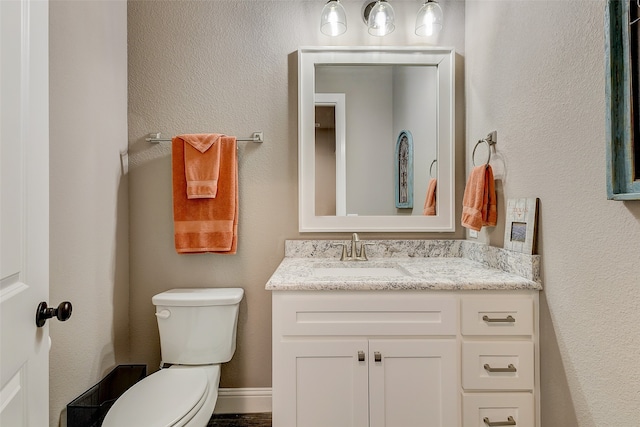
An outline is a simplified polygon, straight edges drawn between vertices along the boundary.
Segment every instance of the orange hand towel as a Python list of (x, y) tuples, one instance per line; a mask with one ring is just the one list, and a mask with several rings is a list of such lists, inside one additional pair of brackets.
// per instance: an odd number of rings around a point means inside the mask
[(497, 222), (497, 204), (494, 179), (492, 169), (490, 165), (482, 165), (474, 168), (471, 172), (468, 179), (463, 199), (462, 226), (476, 231), (480, 230), (482, 226), (495, 226)]
[(220, 136), (215, 145), (219, 145), (220, 153), (219, 160), (219, 173), (216, 198), (207, 198), (189, 199), (186, 192), (187, 184), (185, 172), (185, 145), (182, 137), (174, 137), (172, 143), (173, 206), (174, 216), (174, 228), (175, 248), (178, 253), (200, 253), (209, 252), (231, 254), (235, 254), (237, 249), (238, 201), (238, 179), (236, 137)]
[(436, 193), (437, 181), (435, 178), (431, 178), (428, 184), (428, 188), (426, 193), (426, 197), (423, 209), (423, 215), (430, 216), (436, 216)]
[(217, 193), (217, 189), (220, 165), (220, 145), (218, 142), (222, 134), (186, 134), (175, 137), (184, 140), (184, 166), (187, 184), (186, 189), (188, 199), (205, 198), (215, 198)]

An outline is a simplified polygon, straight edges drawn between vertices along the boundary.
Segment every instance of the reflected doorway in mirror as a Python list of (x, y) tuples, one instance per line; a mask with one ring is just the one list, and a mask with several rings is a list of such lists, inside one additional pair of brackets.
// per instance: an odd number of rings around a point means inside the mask
[(346, 97), (344, 93), (316, 93), (315, 98), (315, 168), (316, 172), (315, 195), (315, 215), (320, 216), (346, 216), (346, 149), (345, 145), (346, 137)]

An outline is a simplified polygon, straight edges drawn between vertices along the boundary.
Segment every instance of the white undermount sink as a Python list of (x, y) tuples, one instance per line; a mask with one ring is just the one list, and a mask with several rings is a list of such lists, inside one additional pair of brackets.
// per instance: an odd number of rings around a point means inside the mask
[(318, 277), (347, 277), (351, 278), (356, 277), (397, 277), (410, 275), (407, 271), (397, 264), (372, 265), (356, 261), (348, 263), (344, 262), (323, 264), (315, 265), (312, 269), (313, 276)]

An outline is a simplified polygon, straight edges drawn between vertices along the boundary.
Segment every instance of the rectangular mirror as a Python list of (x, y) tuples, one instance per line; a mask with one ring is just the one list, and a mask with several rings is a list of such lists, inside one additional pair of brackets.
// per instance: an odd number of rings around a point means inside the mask
[(391, 231), (451, 232), (455, 230), (454, 219), (454, 50), (442, 48), (388, 47), (337, 47), (323, 48), (313, 47), (299, 49), (299, 226), (300, 232), (335, 231)]

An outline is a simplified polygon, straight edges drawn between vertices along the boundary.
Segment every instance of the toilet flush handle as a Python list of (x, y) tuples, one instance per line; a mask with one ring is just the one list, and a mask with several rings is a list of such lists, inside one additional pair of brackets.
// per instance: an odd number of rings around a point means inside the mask
[(166, 319), (170, 317), (171, 313), (169, 310), (165, 309), (155, 313), (158, 318), (161, 319)]

